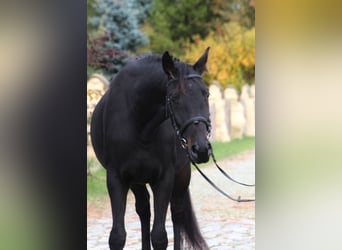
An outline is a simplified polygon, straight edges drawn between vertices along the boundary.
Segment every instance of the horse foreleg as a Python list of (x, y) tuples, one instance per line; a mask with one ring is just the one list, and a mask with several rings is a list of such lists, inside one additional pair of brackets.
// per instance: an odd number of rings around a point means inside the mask
[(181, 236), (182, 224), (185, 218), (184, 219), (183, 202), (183, 195), (181, 194), (177, 194), (176, 196), (174, 193), (171, 199), (171, 213), (173, 225), (174, 237), (174, 250), (180, 250), (181, 248), (181, 242), (182, 238)]
[(174, 237), (174, 250), (180, 250), (182, 246), (183, 240), (182, 233), (184, 233), (184, 222), (186, 221), (184, 208), (185, 198), (186, 193), (190, 182), (191, 170), (189, 165), (180, 169), (176, 174), (174, 181), (175, 181), (172, 195), (171, 200), (171, 213), (173, 225)]
[(135, 203), (136, 211), (140, 218), (141, 223), (142, 235), (142, 250), (149, 250), (151, 249), (150, 240), (150, 220), (151, 214), (150, 209), (149, 194), (146, 185), (132, 185), (131, 188), (134, 194), (136, 202)]
[(124, 218), (126, 206), (126, 199), (128, 190), (128, 186), (122, 182), (114, 172), (107, 170), (107, 186), (110, 197), (111, 203), (113, 224), (109, 239), (109, 245), (111, 250), (120, 250), (124, 247), (126, 239), (126, 234), (124, 222)]
[(152, 189), (154, 197), (154, 219), (153, 226), (151, 234), (151, 239), (154, 250), (165, 250), (168, 244), (167, 233), (165, 229), (165, 225), (167, 209), (170, 201), (173, 185), (173, 176), (168, 176), (168, 178), (164, 178), (160, 180), (158, 184), (152, 186)]

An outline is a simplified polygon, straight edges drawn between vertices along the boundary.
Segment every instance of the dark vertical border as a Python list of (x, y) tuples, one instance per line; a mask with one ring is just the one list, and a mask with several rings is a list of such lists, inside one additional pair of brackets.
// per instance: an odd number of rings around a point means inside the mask
[[(4, 1), (0, 10), (1, 34), (4, 38), (16, 37), (15, 44), (6, 44), (12, 53), (3, 64), (9, 64), (14, 57), (15, 65), (6, 65), (17, 70), (12, 82), (7, 85), (1, 85), (2, 88), (15, 89), (8, 98), (8, 102), (0, 104), (10, 119), (1, 120), (1, 132), (8, 140), (2, 140), (1, 145), (7, 151), (2, 151), (1, 163), (2, 177), (8, 175), (8, 182), (2, 182), (2, 192), (7, 200), (14, 200), (18, 194), (16, 203), (6, 204), (6, 208), (0, 212), (13, 217), (10, 224), (0, 226), (1, 235), (9, 228), (13, 230), (7, 235), (14, 240), (0, 243), (1, 249), (24, 249), (32, 249), (67, 250), (86, 249), (86, 107), (86, 1), (39, 1)], [(15, 52), (26, 46), (35, 50), (27, 51), (27, 57)], [(34, 71), (23, 71), (27, 68), (34, 68)], [(6, 165), (2, 164), (5, 157), (8, 161)]]

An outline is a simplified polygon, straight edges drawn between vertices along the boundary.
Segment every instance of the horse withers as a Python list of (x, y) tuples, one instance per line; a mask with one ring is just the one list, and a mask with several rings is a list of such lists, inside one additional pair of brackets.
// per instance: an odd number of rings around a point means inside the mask
[[(208, 100), (209, 92), (207, 86), (203, 83), (201, 75), (206, 69), (209, 47), (193, 66), (173, 58), (167, 51), (162, 55), (151, 55), (129, 62), (115, 77), (112, 81), (109, 89), (98, 103), (93, 114), (91, 124), (91, 138), (96, 156), (107, 172), (107, 186), (111, 202), (113, 222), (109, 240), (110, 249), (123, 249), (126, 239), (126, 234), (124, 220), (127, 193), (130, 188), (135, 196), (136, 204), (136, 210), (141, 221), (142, 243), (142, 249), (151, 249), (151, 242), (154, 249), (167, 249), (168, 241), (165, 225), (167, 209), (170, 203), (174, 234), (174, 249), (181, 249), (183, 242), (195, 249), (204, 249), (208, 248), (199, 230), (192, 207), (188, 188), (191, 174), (191, 161), (197, 163), (207, 162), (211, 153), (208, 138), (210, 131), (209, 109)], [(150, 196), (145, 184), (149, 184), (153, 193), (154, 205), (154, 219), (152, 229), (150, 232)]]

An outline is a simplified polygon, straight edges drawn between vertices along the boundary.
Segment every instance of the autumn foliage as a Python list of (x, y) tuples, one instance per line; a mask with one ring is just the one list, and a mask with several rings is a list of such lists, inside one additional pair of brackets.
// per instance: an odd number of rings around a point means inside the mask
[(254, 83), (255, 75), (255, 28), (248, 29), (241, 26), (235, 22), (230, 22), (221, 26), (220, 30), (213, 31), (204, 39), (200, 39), (199, 37), (195, 37), (195, 42), (191, 44), (188, 44), (188, 48), (185, 52), (185, 59), (189, 62), (193, 61), (209, 46), (211, 47), (208, 65), (208, 72), (205, 76), (205, 80), (209, 85), (213, 80), (217, 80), (224, 88), (231, 84), (240, 89), (242, 85), (246, 83), (250, 84)]

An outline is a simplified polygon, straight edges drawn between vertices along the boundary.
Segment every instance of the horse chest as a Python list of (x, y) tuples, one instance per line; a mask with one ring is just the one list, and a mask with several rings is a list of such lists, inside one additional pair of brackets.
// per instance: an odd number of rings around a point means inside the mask
[(133, 184), (152, 183), (159, 179), (164, 173), (165, 169), (169, 163), (163, 162), (163, 157), (159, 154), (154, 151), (150, 151), (146, 149), (135, 150), (135, 151), (128, 155), (124, 163), (120, 167), (120, 173), (121, 177), (129, 183)]

